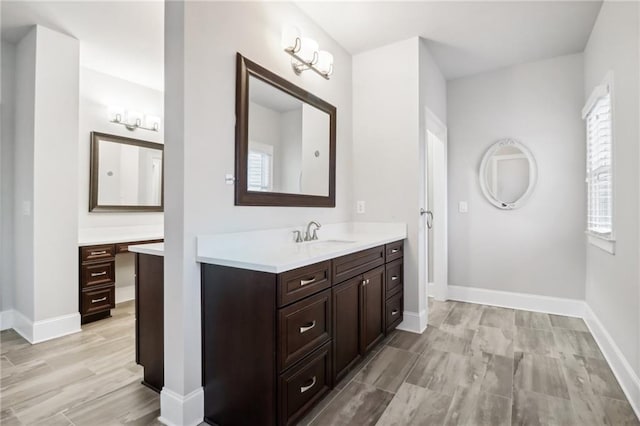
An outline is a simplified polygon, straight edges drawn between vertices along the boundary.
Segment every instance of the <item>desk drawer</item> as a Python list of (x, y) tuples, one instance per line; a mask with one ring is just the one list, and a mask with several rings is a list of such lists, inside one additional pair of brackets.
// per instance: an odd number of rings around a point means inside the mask
[(332, 265), (332, 279), (334, 285), (347, 280), (384, 264), (384, 246), (380, 246), (340, 257), (333, 260)]
[(403, 257), (403, 252), (404, 240), (391, 243), (385, 245), (386, 259), (386, 263)]
[(81, 262), (86, 262), (103, 260), (113, 258), (115, 257), (115, 248), (113, 244), (109, 244), (107, 245), (100, 245), (81, 247), (80, 252)]
[(138, 245), (155, 243), (159, 243), (165, 241), (162, 239), (156, 239), (154, 240), (149, 240), (139, 241), (120, 243), (115, 244), (115, 251), (117, 254), (121, 253), (125, 253), (129, 252), (129, 246), (134, 245)]
[(315, 264), (288, 271), (278, 275), (278, 306), (281, 307), (289, 304), (316, 293), (320, 291), (331, 287), (331, 261), (327, 261)]
[(278, 337), (278, 365), (280, 373), (326, 342), (331, 338), (331, 290), (326, 290), (320, 293), (289, 306), (278, 311), (279, 324)]
[(312, 354), (309, 358), (304, 360), (280, 377), (279, 383), (280, 403), (280, 419), (279, 424), (284, 425), (294, 424), (312, 408), (318, 400), (324, 396), (331, 388), (331, 343), (329, 342)]
[(115, 285), (110, 285), (110, 286), (94, 289), (85, 290), (81, 292), (81, 299), (82, 303), (81, 310), (81, 314), (85, 315), (99, 312), (115, 308)]
[(106, 262), (81, 265), (81, 288), (86, 288), (110, 284), (115, 282), (115, 261), (110, 261)]
[(400, 259), (386, 265), (386, 296), (387, 298), (399, 291), (403, 288), (403, 261)]

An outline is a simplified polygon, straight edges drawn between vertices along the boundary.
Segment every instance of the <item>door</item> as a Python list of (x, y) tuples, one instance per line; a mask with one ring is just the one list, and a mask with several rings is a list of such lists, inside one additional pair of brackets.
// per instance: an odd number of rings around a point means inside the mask
[(360, 337), (360, 302), (360, 290), (362, 282), (362, 275), (349, 280), (332, 288), (333, 318), (333, 328), (334, 342), (333, 346), (334, 356), (334, 378), (336, 383), (347, 373), (352, 365), (359, 360), (360, 356), (359, 335)]
[(385, 268), (382, 266), (362, 275), (361, 292), (361, 353), (364, 354), (376, 344), (384, 337), (385, 329)]

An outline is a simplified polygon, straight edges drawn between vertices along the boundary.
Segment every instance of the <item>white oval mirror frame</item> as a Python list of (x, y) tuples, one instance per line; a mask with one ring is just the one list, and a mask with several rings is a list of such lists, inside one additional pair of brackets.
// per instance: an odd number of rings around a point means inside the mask
[[(535, 159), (529, 149), (517, 140), (511, 139), (502, 139), (492, 145), (487, 150), (482, 159), (479, 174), (479, 179), (482, 192), (489, 202), (498, 208), (505, 210), (510, 210), (520, 208), (531, 195), (534, 189), (537, 179), (537, 167)], [(528, 161), (529, 167), (529, 182), (526, 191), (516, 200), (512, 202), (506, 202), (499, 200), (491, 192), (488, 186), (486, 176), (487, 168), (491, 159), (499, 149), (510, 146), (519, 149), (524, 155)]]

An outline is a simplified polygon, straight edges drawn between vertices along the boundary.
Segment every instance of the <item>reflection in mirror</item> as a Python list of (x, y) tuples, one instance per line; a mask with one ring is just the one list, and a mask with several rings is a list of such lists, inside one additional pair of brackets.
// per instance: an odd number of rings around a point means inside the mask
[(134, 139), (96, 133), (94, 131), (92, 138), (90, 200), (90, 211), (139, 211), (162, 211), (163, 201), (163, 145)]
[(248, 134), (247, 183), (248, 191), (255, 191), (323, 196), (329, 196), (329, 146), (330, 119), (329, 114), (253, 76), (249, 76), (249, 125)]
[(520, 207), (533, 190), (536, 177), (536, 165), (532, 155), (525, 146), (514, 140), (508, 139), (498, 142), (489, 148), (482, 161), (480, 173), (481, 188), (489, 201), (496, 206), (503, 209), (514, 209)]

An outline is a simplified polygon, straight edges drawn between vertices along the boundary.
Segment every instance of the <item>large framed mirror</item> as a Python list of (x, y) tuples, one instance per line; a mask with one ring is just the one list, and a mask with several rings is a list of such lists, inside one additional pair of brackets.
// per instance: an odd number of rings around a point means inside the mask
[(89, 212), (163, 212), (163, 171), (164, 165), (163, 144), (96, 132), (91, 132), (89, 203)]
[(481, 189), (488, 201), (498, 208), (508, 210), (520, 208), (531, 195), (535, 187), (537, 179), (537, 167), (533, 155), (525, 145), (513, 139), (504, 139), (495, 143), (488, 149), (483, 157), (480, 168), (479, 177)]
[(236, 119), (236, 177), (235, 204), (246, 206), (278, 206), (335, 207), (336, 135), (336, 108), (330, 104), (237, 53)]

